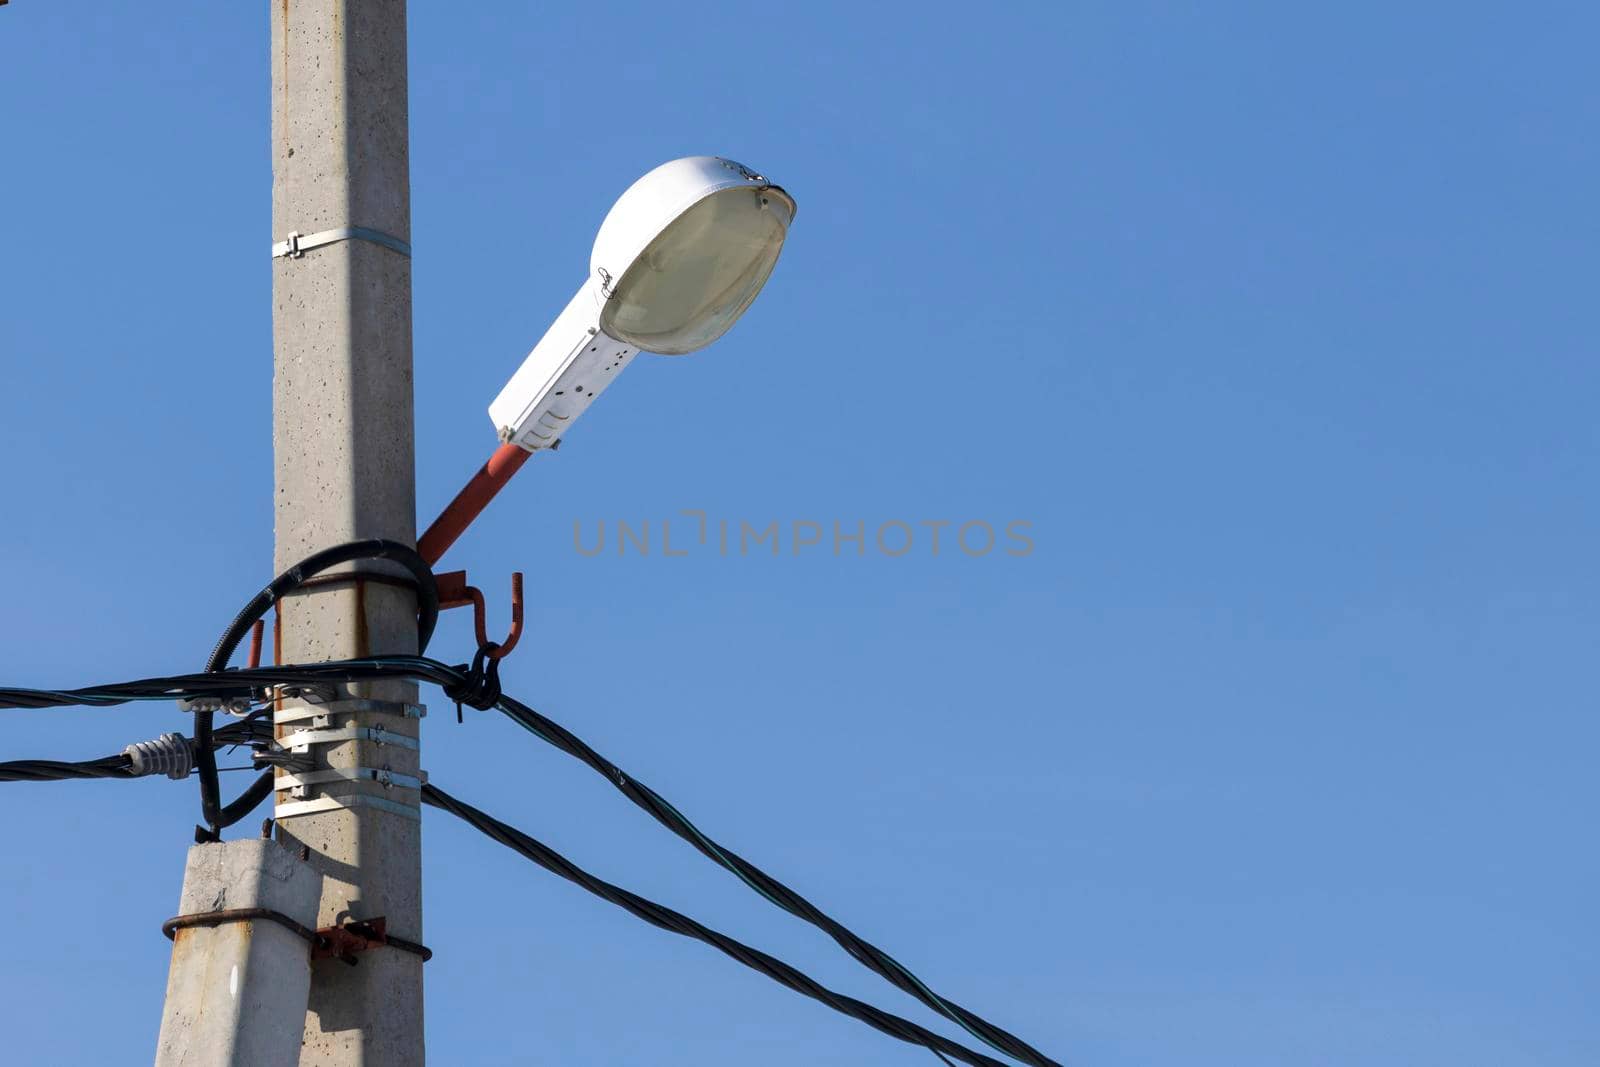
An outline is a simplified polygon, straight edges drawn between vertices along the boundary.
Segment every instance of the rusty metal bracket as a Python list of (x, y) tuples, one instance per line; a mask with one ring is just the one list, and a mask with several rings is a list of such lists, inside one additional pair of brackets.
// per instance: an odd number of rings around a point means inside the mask
[(173, 917), (162, 924), (162, 931), (169, 940), (175, 940), (177, 931), (194, 927), (212, 927), (233, 923), (263, 920), (276, 923), (308, 941), (315, 949), (318, 943), (319, 934), (283, 913), (268, 908), (241, 908), (212, 911)]
[(355, 955), (381, 945), (418, 955), (425, 962), (432, 958), (432, 950), (421, 944), (387, 934), (386, 918), (350, 921), (314, 931), (280, 912), (265, 908), (240, 908), (198, 913), (170, 918), (162, 924), (162, 931), (169, 940), (175, 940), (179, 930), (200, 926), (208, 927), (261, 920), (277, 923), (306, 940), (310, 945), (311, 959), (338, 958), (351, 965), (356, 965)]
[(311, 960), (334, 958), (353, 966), (358, 963), (356, 955), (380, 946), (391, 947), (420, 956), (425, 962), (432, 958), (432, 951), (425, 946), (388, 934), (385, 916), (366, 920), (348, 920), (338, 925), (321, 928), (315, 932), (319, 941), (312, 946)]
[(312, 961), (329, 958), (336, 958), (352, 966), (358, 964), (355, 955), (387, 943), (386, 920), (383, 916), (371, 920), (351, 921), (338, 925), (320, 928), (316, 932), (320, 941), (312, 945), (311, 956)]
[(487, 659), (500, 660), (513, 651), (522, 636), (524, 620), (523, 572), (512, 572), (511, 614), (512, 618), (509, 634), (504, 641), (497, 643), (490, 642), (487, 636), (485, 599), (481, 591), (467, 583), (467, 573), (463, 570), (436, 574), (440, 610), (473, 605), (475, 634), (480, 649), (486, 649)]

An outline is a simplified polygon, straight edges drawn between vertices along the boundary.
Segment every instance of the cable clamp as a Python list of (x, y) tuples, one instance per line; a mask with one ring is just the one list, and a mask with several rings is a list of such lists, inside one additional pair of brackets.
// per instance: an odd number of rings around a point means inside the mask
[(306, 798), (310, 787), (331, 782), (351, 781), (356, 782), (374, 782), (387, 788), (396, 788), (420, 790), (425, 780), (425, 773), (422, 777), (409, 775), (383, 768), (356, 767), (352, 768), (336, 768), (281, 774), (274, 783), (277, 791), (289, 791), (291, 796), (296, 799)]
[(411, 254), (410, 243), (383, 232), (365, 227), (350, 226), (326, 230), (307, 235), (303, 235), (296, 231), (291, 231), (284, 241), (274, 243), (271, 247), (272, 258), (301, 258), (306, 251), (347, 240), (361, 240), (387, 248), (409, 258)]
[(336, 685), (311, 683), (305, 684), (283, 685), (276, 687), (276, 696), (282, 699), (300, 699), (309, 704), (322, 705), (333, 703), (339, 699), (339, 690)]
[(293, 753), (307, 753), (313, 745), (335, 744), (353, 740), (369, 740), (380, 745), (391, 745), (418, 751), (420, 747), (417, 739), (386, 729), (379, 724), (368, 727), (348, 727), (332, 729), (315, 729), (298, 731), (281, 739), (280, 746)]
[(291, 753), (275, 747), (266, 749), (259, 749), (252, 752), (251, 757), (252, 765), (257, 768), (277, 767), (292, 773), (315, 770), (316, 764), (315, 756), (309, 753)]
[(421, 822), (420, 806), (369, 794), (358, 793), (335, 797), (326, 796), (315, 799), (276, 804), (273, 817), (281, 823), (285, 819), (343, 809), (367, 807), (397, 815), (415, 821)]
[(176, 702), (181, 713), (220, 712), (241, 717), (251, 711), (259, 701), (249, 696), (224, 697), (209, 695), (201, 695), (192, 697), (181, 698)]

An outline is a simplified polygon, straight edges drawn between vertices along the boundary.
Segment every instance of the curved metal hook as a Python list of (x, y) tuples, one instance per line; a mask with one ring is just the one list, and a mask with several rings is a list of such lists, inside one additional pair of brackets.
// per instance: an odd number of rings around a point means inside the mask
[[(487, 658), (494, 660), (502, 659), (514, 650), (522, 635), (524, 618), (523, 583), (523, 572), (512, 572), (511, 627), (506, 639), (488, 651)], [(475, 615), (475, 633), (481, 648), (489, 645), (486, 634), (486, 624), (484, 602), (481, 593), (473, 588)]]
[(511, 614), (512, 618), (509, 634), (503, 642), (491, 643), (487, 637), (485, 600), (481, 590), (466, 583), (465, 570), (437, 575), (441, 608), (451, 608), (471, 604), (473, 608), (475, 636), (480, 649), (486, 649), (486, 658), (493, 660), (501, 660), (516, 647), (522, 634), (524, 622), (523, 572), (513, 572), (512, 581)]

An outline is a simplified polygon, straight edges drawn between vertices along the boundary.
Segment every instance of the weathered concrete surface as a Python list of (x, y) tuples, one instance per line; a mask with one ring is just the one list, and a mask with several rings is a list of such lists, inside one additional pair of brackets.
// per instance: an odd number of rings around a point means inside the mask
[[(378, 536), (415, 543), (410, 259), (387, 248), (356, 239), (273, 261), (275, 514), (277, 570), (331, 544)], [(271, 0), (273, 239), (348, 226), (367, 227), (410, 241), (405, 3), (401, 0)], [(285, 818), (277, 831), (286, 845), (308, 844), (312, 863), (326, 875), (318, 925), (384, 916), (395, 935), (421, 942), (420, 823), (380, 809), (358, 808)], [(423, 1062), (422, 962), (411, 954), (385, 948), (365, 954), (356, 968), (332, 961), (315, 963), (301, 1063), (332, 1067), (405, 1067)], [(283, 658), (288, 663), (415, 650), (414, 598), (408, 590), (374, 582), (356, 581), (292, 597), (283, 606)], [(417, 752), (353, 741), (320, 751), (321, 767), (383, 767), (416, 775)], [(373, 725), (415, 737), (417, 721), (365, 711), (334, 723)], [(320, 786), (314, 795), (371, 794), (389, 799), (415, 800), (367, 782)], [(415, 701), (414, 685), (386, 683), (362, 688), (359, 694), (392, 701)], [(353, 570), (382, 571), (383, 565), (361, 564)]]
[[(291, 1067), (299, 1062), (302, 1026), (311, 983), (310, 944), (294, 932), (270, 920), (250, 921), (176, 931), (155, 1067)], [(321, 874), (279, 844), (260, 838), (192, 846), (189, 851), (177, 915), (245, 908), (268, 908), (314, 929), (321, 895)]]

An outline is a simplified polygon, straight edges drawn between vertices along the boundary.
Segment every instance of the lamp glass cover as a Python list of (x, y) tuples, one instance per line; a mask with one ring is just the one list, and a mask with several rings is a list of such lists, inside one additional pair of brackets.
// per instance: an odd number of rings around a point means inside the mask
[(781, 250), (792, 209), (785, 193), (767, 188), (736, 187), (720, 191), (697, 202), (663, 229), (625, 271), (602, 310), (601, 326), (608, 335), (649, 352), (680, 355), (704, 347), (725, 333), (751, 303), (768, 278)]

